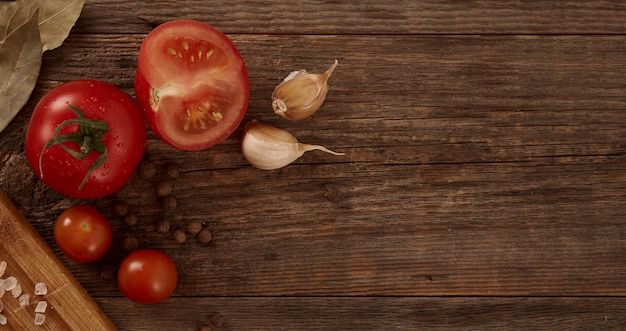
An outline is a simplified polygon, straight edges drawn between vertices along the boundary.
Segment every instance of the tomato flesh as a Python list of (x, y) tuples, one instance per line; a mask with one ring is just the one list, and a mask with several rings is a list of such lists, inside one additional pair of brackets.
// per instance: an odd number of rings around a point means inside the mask
[(135, 76), (135, 92), (137, 100), (152, 131), (163, 140), (171, 145), (184, 150), (200, 150), (221, 142), (236, 130), (244, 116), (249, 100), (249, 82), (246, 67), (236, 47), (224, 34), (207, 24), (191, 20), (178, 20), (165, 23), (154, 29), (145, 39), (139, 51), (138, 67)]
[(76, 262), (84, 263), (96, 261), (104, 255), (110, 247), (112, 242), (112, 230), (111, 226), (104, 216), (95, 208), (85, 205), (77, 205), (67, 209), (58, 217), (54, 227), (54, 238), (58, 246), (65, 255)]
[(152, 304), (160, 302), (168, 298), (176, 288), (178, 277), (177, 269), (173, 261), (164, 253), (156, 250), (148, 249), (142, 249), (131, 252), (122, 262), (118, 271), (118, 285), (122, 293), (129, 299), (135, 302), (146, 304)]

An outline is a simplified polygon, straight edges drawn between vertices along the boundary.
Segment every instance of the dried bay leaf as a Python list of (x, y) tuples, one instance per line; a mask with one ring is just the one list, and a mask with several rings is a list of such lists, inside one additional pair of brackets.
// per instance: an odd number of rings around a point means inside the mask
[(0, 77), (2, 77), (2, 81), (0, 81), (0, 132), (4, 129), (27, 102), (36, 84), (41, 66), (42, 60), (42, 48), (38, 24), (38, 11), (36, 10), (30, 18), (7, 35), (0, 45)]
[(85, 0), (16, 0), (18, 9), (13, 18), (9, 24), (9, 31), (32, 16), (35, 10), (39, 9), (38, 21), (43, 51), (50, 50), (59, 47), (69, 34), (71, 29), (80, 15), (85, 2)]
[(8, 33), (9, 24), (14, 16), (18, 10), (18, 4), (17, 0), (12, 2), (4, 3), (0, 6), (0, 41), (3, 41), (6, 37)]
[(9, 123), (27, 102), (36, 84), (41, 66), (43, 52), (59, 47), (64, 42), (81, 13), (85, 0), (16, 0), (16, 1), (0, 4), (0, 132), (4, 130)]

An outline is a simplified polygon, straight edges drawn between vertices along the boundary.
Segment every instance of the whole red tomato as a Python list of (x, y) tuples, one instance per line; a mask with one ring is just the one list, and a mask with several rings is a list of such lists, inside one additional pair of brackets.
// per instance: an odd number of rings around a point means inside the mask
[(176, 288), (178, 277), (177, 269), (173, 261), (164, 253), (160, 251), (149, 249), (142, 249), (131, 252), (122, 262), (118, 271), (118, 285), (122, 293), (129, 299), (135, 302), (146, 304), (151, 304), (160, 302), (168, 298)]
[(112, 242), (112, 229), (110, 224), (100, 212), (94, 208), (86, 205), (78, 205), (69, 208), (59, 215), (54, 227), (54, 238), (58, 246), (65, 255), (71, 259), (78, 262), (84, 263), (96, 261), (104, 255), (110, 247)]
[(243, 118), (248, 105), (250, 90), (248, 76), (245, 65), (236, 47), (224, 34), (207, 24), (191, 20), (177, 20), (162, 24), (149, 33), (141, 45), (134, 85), (137, 100), (152, 131), (164, 141), (180, 149), (187, 150), (200, 150), (221, 142), (237, 128)]
[(116, 192), (130, 179), (142, 156), (146, 145), (146, 125), (141, 113), (131, 98), (121, 90), (107, 83), (91, 80), (80, 80), (66, 83), (56, 87), (48, 92), (35, 107), (26, 135), (26, 153), (30, 164), (35, 173), (49, 186), (55, 190), (70, 197), (86, 199), (102, 197)]

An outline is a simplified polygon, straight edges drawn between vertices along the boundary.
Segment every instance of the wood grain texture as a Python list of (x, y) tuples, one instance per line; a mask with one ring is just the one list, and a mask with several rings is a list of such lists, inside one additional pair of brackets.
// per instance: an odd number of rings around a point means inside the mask
[(623, 17), (626, 13), (626, 4), (620, 1), (562, 1), (534, 0), (521, 2), (511, 0), (489, 1), (476, 0), (470, 1), (443, 1), (439, 0), (419, 1), (396, 1), (390, 0), (353, 2), (312, 0), (287, 2), (278, 0), (266, 1), (261, 0), (232, 2), (183, 0), (179, 1), (135, 1), (108, 0), (92, 2), (83, 15), (84, 24), (78, 31), (89, 33), (120, 33), (147, 32), (153, 27), (173, 17), (204, 20), (228, 33), (263, 34), (325, 34), (329, 35), (346, 34), (575, 34), (624, 34), (626, 27)]
[[(618, 1), (446, 1), (364, 2), (300, 1), (291, 3), (264, 1), (232, 1), (226, 6), (216, 1), (88, 1), (75, 29), (62, 47), (46, 53), (38, 85), (30, 101), (0, 137), (0, 185), (116, 325), (122, 330), (194, 330), (216, 311), (226, 318), (219, 330), (265, 330), (510, 329), (617, 330), (626, 328), (626, 283), (624, 211), (626, 207), (626, 101), (624, 97), (626, 70), (625, 4)], [(160, 171), (151, 181), (136, 177), (116, 195), (88, 202), (110, 217), (116, 236), (112, 249), (101, 262), (81, 266), (61, 255), (52, 238), (52, 223), (60, 212), (79, 201), (63, 197), (36, 179), (23, 154), (23, 136), (36, 101), (49, 89), (67, 80), (90, 78), (111, 82), (131, 95), (137, 51), (144, 36), (157, 23), (173, 18), (196, 18), (213, 24), (228, 34), (243, 55), (251, 78), (251, 100), (245, 120), (259, 119), (289, 131), (302, 142), (320, 144), (347, 154), (341, 157), (311, 151), (290, 166), (276, 171), (260, 171), (247, 164), (239, 151), (240, 129), (221, 144), (205, 151), (191, 153), (174, 150), (150, 133), (145, 158), (158, 164)], [(122, 298), (114, 281), (100, 277), (102, 266), (116, 266), (126, 254), (121, 243), (126, 236), (136, 236), (141, 246), (160, 249), (170, 254), (180, 268), (180, 282), (173, 299), (156, 306), (137, 306)], [(313, 118), (293, 123), (274, 116), (269, 98), (275, 86), (292, 70), (324, 71), (335, 58), (339, 60), (325, 104)], [(173, 240), (173, 230), (184, 229), (190, 221), (198, 221), (213, 232), (212, 243), (202, 244), (190, 234), (182, 245)], [(179, 208), (173, 213), (165, 214), (154, 192), (157, 183), (171, 180)], [(117, 199), (127, 201), (140, 222), (132, 228), (113, 214), (112, 206)], [(177, 180), (166, 179), (165, 164), (174, 161), (182, 168)], [(168, 219), (173, 229), (164, 235), (156, 231), (156, 222)]]
[[(188, 331), (197, 330), (199, 326), (209, 326), (212, 320), (221, 319), (220, 326), (212, 329), (219, 330), (438, 330), (578, 330), (587, 328), (597, 330), (619, 330), (626, 322), (623, 301), (613, 298), (518, 298), (484, 297), (480, 298), (396, 297), (343, 297), (321, 298), (286, 297), (260, 298), (256, 297), (230, 298), (213, 298), (173, 299), (162, 306), (162, 329)], [(153, 313), (148, 307), (135, 306), (119, 299), (103, 298), (98, 300), (99, 304), (115, 313), (121, 321), (133, 318), (149, 320), (154, 318)], [(152, 330), (148, 326), (138, 325), (133, 330)], [(182, 304), (187, 314), (177, 314)]]
[[(116, 328), (80, 284), (66, 268), (59, 259), (4, 193), (0, 190), (0, 261), (6, 262), (7, 266), (3, 278), (15, 277), (21, 290), (14, 295), (24, 294), (29, 296), (28, 304), (22, 305), (14, 296), (12, 292), (3, 293), (2, 304), (2, 312), (9, 322), (2, 326), (2, 330), (30, 330), (39, 328), (35, 323), (35, 308), (38, 302), (45, 301), (48, 305), (44, 314), (45, 318), (41, 328), (47, 330), (116, 330)], [(49, 290), (44, 296), (36, 295), (34, 290), (37, 283), (44, 283)]]

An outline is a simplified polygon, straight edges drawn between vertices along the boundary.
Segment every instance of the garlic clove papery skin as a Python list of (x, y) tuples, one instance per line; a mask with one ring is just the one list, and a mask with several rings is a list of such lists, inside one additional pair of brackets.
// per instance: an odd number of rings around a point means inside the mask
[(247, 161), (255, 167), (264, 170), (271, 170), (283, 167), (291, 163), (301, 156), (305, 152), (299, 150), (297, 146), (298, 142), (292, 135), (285, 131), (273, 127), (264, 123), (253, 120), (244, 127), (244, 134), (242, 140), (242, 152)]
[(336, 155), (346, 155), (332, 151), (320, 145), (303, 144), (298, 142), (296, 138), (286, 131), (277, 128), (268, 124), (263, 123), (256, 120), (253, 120), (245, 125), (241, 146), (243, 155), (250, 164), (257, 168), (264, 170), (273, 170), (281, 168), (293, 162), (303, 155), (306, 151), (319, 150)]
[(307, 118), (318, 110), (321, 106), (326, 98), (328, 91), (328, 80), (339, 63), (336, 59), (334, 63), (324, 74), (309, 74), (306, 70), (294, 71), (281, 82), (275, 89), (272, 95), (272, 106), (276, 114), (290, 120), (301, 120)]

